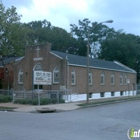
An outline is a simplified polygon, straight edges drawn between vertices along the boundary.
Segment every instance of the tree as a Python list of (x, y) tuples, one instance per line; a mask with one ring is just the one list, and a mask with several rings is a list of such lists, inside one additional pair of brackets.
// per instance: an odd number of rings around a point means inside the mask
[(100, 49), (99, 58), (101, 59), (112, 60), (110, 61), (116, 60), (132, 68), (136, 69), (136, 63), (140, 57), (140, 53), (137, 52), (140, 52), (140, 44), (138, 42), (139, 37), (132, 34), (126, 34), (120, 31), (118, 31), (114, 37), (105, 38), (107, 39), (103, 41), (102, 41)]
[(25, 25), (28, 29), (29, 30), (28, 37), (28, 42), (33, 45), (36, 44), (41, 44), (46, 42), (50, 42), (52, 45), (52, 50), (55, 50), (65, 52), (68, 50), (70, 54), (71, 53), (75, 53), (74, 49), (70, 49), (75, 47), (72, 46), (75, 46), (76, 42), (76, 40), (72, 37), (70, 33), (69, 33), (65, 30), (61, 28), (52, 26), (50, 22), (46, 20), (42, 20), (44, 21), (33, 21), (26, 24)]
[(71, 26), (71, 32), (72, 36), (76, 38), (78, 42), (80, 42), (81, 45), (79, 47), (79, 49), (78, 47), (80, 53), (82, 52), (83, 55), (86, 55), (86, 51), (85, 50), (87, 42), (88, 41), (89, 41), (90, 47), (90, 55), (93, 57), (97, 57), (97, 53), (100, 45), (100, 42), (105, 39), (110, 30), (107, 26), (100, 23), (95, 22), (91, 23), (89, 20), (89, 19), (86, 18), (81, 21), (80, 19), (79, 22), (79, 26), (78, 26), (74, 24), (69, 25)]
[[(20, 45), (17, 43), (22, 37), (21, 37), (22, 35), (20, 31), (21, 28), (19, 27), (21, 26), (20, 21), (21, 15), (18, 15), (16, 11), (16, 9), (13, 5), (11, 8), (5, 9), (5, 8), (1, 1), (0, 4), (0, 48), (1, 54), (6, 55), (16, 54), (16, 52), (18, 52), (17, 54), (22, 54), (18, 51), (20, 51), (22, 46), (18, 46)], [(19, 47), (21, 48), (18, 48)]]

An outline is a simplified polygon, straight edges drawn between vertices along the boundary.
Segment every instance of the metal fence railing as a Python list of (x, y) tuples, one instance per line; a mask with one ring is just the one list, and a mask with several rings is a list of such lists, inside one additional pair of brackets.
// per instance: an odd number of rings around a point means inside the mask
[(36, 90), (24, 91), (26, 90), (18, 91), (13, 91), (13, 102), (14, 102), (19, 99), (38, 99), (38, 103), (40, 104), (40, 100), (41, 98), (56, 99), (58, 104), (59, 102), (60, 104), (60, 100), (62, 100), (62, 99), (66, 101), (67, 100), (68, 100), (70, 95), (72, 94), (72, 90), (68, 90), (69, 89), (65, 90)]
[(140, 85), (138, 83), (137, 88), (137, 94), (140, 94)]
[(0, 95), (8, 95), (12, 96), (13, 92), (13, 90), (10, 90), (0, 89)]

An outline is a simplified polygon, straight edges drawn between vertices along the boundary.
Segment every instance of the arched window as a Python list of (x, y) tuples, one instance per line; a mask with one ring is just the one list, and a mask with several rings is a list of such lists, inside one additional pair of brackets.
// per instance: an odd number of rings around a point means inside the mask
[(23, 72), (21, 68), (18, 73), (18, 84), (23, 84)]
[[(43, 69), (41, 65), (42, 64), (36, 64), (34, 67), (34, 71), (43, 71)], [(38, 89), (42, 90), (43, 89), (43, 85), (36, 85), (35, 83), (34, 88), (34, 89)]]
[(111, 85), (114, 85), (115, 83), (115, 77), (113, 72), (112, 71), (111, 78)]
[(120, 75), (120, 85), (123, 85), (123, 76), (121, 72)]
[(90, 69), (89, 71), (89, 80), (88, 78), (89, 82), (89, 85), (92, 85), (92, 73)]
[(34, 68), (35, 71), (42, 71), (43, 69), (41, 65), (42, 64), (36, 64)]
[(71, 85), (75, 85), (76, 83), (76, 74), (74, 69), (72, 69), (71, 74)]
[(101, 82), (100, 80), (101, 84), (101, 85), (105, 85), (105, 73), (103, 71), (101, 74)]
[(128, 82), (127, 74), (124, 74), (124, 82), (126, 86)]
[(53, 71), (53, 83), (59, 83), (59, 79), (60, 75), (59, 77), (60, 74), (59, 69), (58, 67), (55, 67)]

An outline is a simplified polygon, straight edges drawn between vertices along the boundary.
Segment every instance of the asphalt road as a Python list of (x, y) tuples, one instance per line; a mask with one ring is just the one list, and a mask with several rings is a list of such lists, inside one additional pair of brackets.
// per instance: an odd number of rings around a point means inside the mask
[(32, 113), (8, 112), (0, 112), (0, 140), (128, 140), (127, 136), (127, 132), (129, 128), (133, 128), (136, 130), (140, 129), (140, 100), (136, 101), (132, 101), (120, 103), (101, 106), (75, 110), (71, 111), (55, 113), (44, 114)]

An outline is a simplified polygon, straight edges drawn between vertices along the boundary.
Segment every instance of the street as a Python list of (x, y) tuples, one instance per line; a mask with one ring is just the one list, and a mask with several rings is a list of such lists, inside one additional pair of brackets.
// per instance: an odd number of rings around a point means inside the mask
[(132, 101), (120, 103), (101, 106), (81, 109), (66, 112), (48, 113), (41, 114), (37, 113), (30, 113), (10, 112), (0, 112), (0, 140), (128, 140), (127, 133), (128, 129), (133, 128), (136, 130), (140, 130), (140, 100), (135, 100), (137, 101)]

